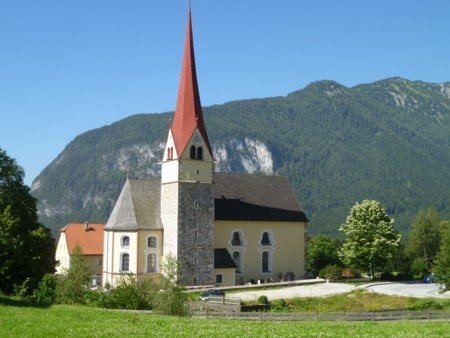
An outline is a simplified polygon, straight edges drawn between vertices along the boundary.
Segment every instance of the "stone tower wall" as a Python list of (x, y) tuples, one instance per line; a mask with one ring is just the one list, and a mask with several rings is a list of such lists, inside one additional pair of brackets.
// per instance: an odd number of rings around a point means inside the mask
[(178, 227), (178, 250), (177, 255), (182, 267), (183, 281), (185, 285), (210, 285), (214, 284), (214, 185), (211, 183), (203, 183), (179, 182)]

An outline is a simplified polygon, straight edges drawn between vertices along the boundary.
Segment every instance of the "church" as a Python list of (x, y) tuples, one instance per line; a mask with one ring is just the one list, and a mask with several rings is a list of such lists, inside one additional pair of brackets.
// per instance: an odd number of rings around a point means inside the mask
[(209, 140), (203, 117), (197, 80), (190, 8), (189, 10), (179, 89), (175, 113), (169, 129), (161, 164), (161, 180), (137, 179), (127, 179), (104, 229), (103, 252), (103, 285), (115, 286), (123, 274), (131, 274), (139, 280), (158, 278), (165, 257), (172, 255), (181, 263), (181, 279), (186, 286), (228, 286), (249, 283), (302, 279), (306, 274), (307, 219), (286, 177), (223, 173), (215, 172), (213, 151)]

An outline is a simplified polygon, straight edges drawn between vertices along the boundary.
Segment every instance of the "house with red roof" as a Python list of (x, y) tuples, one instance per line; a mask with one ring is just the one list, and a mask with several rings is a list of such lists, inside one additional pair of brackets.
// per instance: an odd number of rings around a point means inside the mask
[(91, 224), (87, 222), (85, 223), (71, 223), (61, 228), (59, 237), (57, 242), (56, 253), (56, 261), (60, 263), (56, 266), (56, 273), (61, 274), (70, 267), (70, 259), (76, 245), (78, 244), (82, 250), (82, 254), (85, 258), (88, 265), (91, 271), (91, 285), (100, 285), (101, 281), (103, 261), (103, 252), (104, 224)]

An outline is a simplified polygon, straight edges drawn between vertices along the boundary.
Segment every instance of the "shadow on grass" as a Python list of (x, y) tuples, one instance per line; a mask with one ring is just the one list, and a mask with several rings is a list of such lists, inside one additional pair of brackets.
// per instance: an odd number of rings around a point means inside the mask
[(0, 295), (0, 303), (1, 305), (18, 307), (22, 307), (43, 308), (48, 308), (52, 305), (51, 304), (44, 302), (38, 302), (30, 300), (20, 298), (10, 297), (2, 295)]

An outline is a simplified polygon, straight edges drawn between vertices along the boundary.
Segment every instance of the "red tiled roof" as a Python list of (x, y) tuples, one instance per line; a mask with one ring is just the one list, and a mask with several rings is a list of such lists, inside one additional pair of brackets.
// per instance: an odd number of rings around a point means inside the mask
[(60, 231), (65, 233), (69, 254), (72, 254), (74, 248), (77, 242), (82, 250), (83, 255), (103, 255), (103, 237), (104, 224), (92, 224), (88, 223), (87, 232), (85, 228), (85, 223), (79, 223), (77, 224), (71, 223), (62, 228)]
[(176, 109), (173, 122), (171, 128), (175, 146), (178, 156), (182, 154), (197, 127), (206, 144), (212, 157), (211, 148), (208, 139), (204, 123), (198, 87), (195, 62), (192, 30), (191, 17), (191, 13), (189, 8), (186, 36), (185, 40), (183, 61)]

